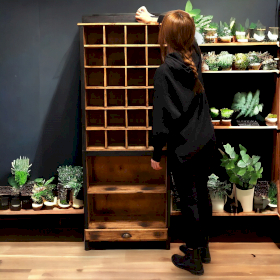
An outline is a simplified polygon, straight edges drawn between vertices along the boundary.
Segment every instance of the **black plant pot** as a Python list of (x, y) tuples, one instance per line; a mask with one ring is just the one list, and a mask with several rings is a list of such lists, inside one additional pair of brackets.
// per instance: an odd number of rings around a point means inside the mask
[(22, 196), (21, 199), (22, 205), (22, 209), (32, 209), (32, 201), (30, 196)]
[(239, 113), (240, 112), (235, 112), (232, 117), (232, 122), (234, 126), (266, 126), (266, 123), (264, 118), (259, 114), (256, 115), (252, 117), (246, 117), (242, 116), (237, 119), (236, 118)]
[(6, 195), (2, 195), (4, 196), (0, 196), (0, 210), (8, 210), (9, 208), (10, 200), (10, 196)]
[(238, 205), (235, 204), (235, 198), (231, 199), (231, 198), (227, 196), (227, 200), (224, 206), (224, 211), (228, 212), (229, 213), (238, 213), (243, 212), (243, 209), (240, 202), (237, 199), (237, 203)]
[(21, 209), (21, 203), (20, 196), (12, 196), (10, 206), (10, 210), (13, 211), (20, 211)]

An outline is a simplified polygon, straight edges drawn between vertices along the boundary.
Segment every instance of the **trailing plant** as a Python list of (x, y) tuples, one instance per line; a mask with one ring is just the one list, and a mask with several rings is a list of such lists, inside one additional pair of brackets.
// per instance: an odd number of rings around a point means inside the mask
[(78, 196), (77, 195), (82, 187), (83, 179), (83, 167), (77, 166), (61, 166), (57, 169), (58, 173), (58, 179), (61, 184), (66, 188), (72, 189), (74, 192), (74, 196)]
[(194, 9), (190, 0), (188, 0), (185, 7), (185, 11), (190, 14), (191, 17), (193, 17), (196, 28), (200, 30), (198, 31), (201, 33), (203, 33), (205, 28), (209, 27), (210, 24), (213, 18), (213, 16), (212, 15), (206, 16), (200, 15), (201, 10), (199, 9)]
[(227, 108), (222, 108), (224, 109), (220, 109), (221, 113), (221, 117), (224, 119), (229, 119), (232, 115), (234, 112), (234, 110), (231, 110)]
[(224, 145), (225, 152), (221, 152), (223, 156), (221, 160), (221, 166), (225, 168), (227, 173), (229, 176), (229, 180), (231, 183), (238, 184), (241, 189), (251, 189), (257, 184), (257, 180), (262, 177), (263, 167), (262, 169), (260, 161), (260, 156), (255, 156), (254, 154), (251, 158), (247, 153), (247, 149), (240, 144), (239, 143), (240, 152), (240, 156), (235, 152), (233, 147), (229, 144)]
[(223, 69), (226, 69), (232, 67), (232, 65), (234, 57), (233, 55), (228, 53), (229, 52), (223, 51), (225, 52), (221, 52), (219, 56), (218, 54), (218, 66)]
[(247, 117), (247, 116), (251, 117), (258, 114), (260, 112), (262, 112), (263, 106), (263, 104), (259, 104), (259, 100), (260, 92), (258, 89), (254, 95), (252, 92), (247, 93), (241, 92), (242, 93), (239, 92), (235, 94), (231, 108), (235, 111), (240, 111), (236, 118), (238, 118), (241, 116)]
[(248, 56), (246, 54), (242, 53), (237, 53), (234, 58), (235, 64), (238, 68), (239, 69), (243, 70), (247, 69), (248, 65), (249, 67), (249, 61), (250, 63)]
[(9, 177), (8, 180), (9, 183), (13, 188), (18, 189), (27, 182), (27, 179), (30, 174), (30, 168), (32, 165), (33, 164), (29, 164), (29, 158), (19, 156), (21, 157), (17, 159), (12, 162), (11, 165), (12, 165), (11, 172), (13, 176)]
[(210, 110), (210, 114), (213, 119), (216, 119), (219, 115), (220, 111), (219, 113), (219, 109), (214, 108), (216, 107), (211, 107)]
[(207, 183), (207, 186), (209, 190), (213, 195), (213, 196), (218, 197), (223, 199), (228, 193), (227, 192), (231, 190), (231, 184), (229, 184), (225, 181), (226, 182), (220, 182), (219, 177), (214, 174), (210, 174), (212, 175), (208, 176), (209, 179)]
[(275, 183), (273, 182), (271, 182), (268, 190), (268, 197), (270, 201), (272, 204), (276, 204), (277, 206), (277, 187)]

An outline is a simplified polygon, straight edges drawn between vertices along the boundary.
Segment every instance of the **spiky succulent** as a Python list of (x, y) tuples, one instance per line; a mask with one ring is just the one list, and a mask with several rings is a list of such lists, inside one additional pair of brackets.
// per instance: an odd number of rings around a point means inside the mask
[(219, 67), (223, 69), (228, 68), (230, 68), (232, 65), (234, 58), (234, 56), (233, 55), (228, 53), (229, 52), (223, 51), (225, 52), (221, 52), (219, 56), (218, 54), (217, 62)]
[(247, 55), (243, 53), (238, 53), (236, 54), (234, 59), (236, 68), (240, 69), (241, 70), (246, 70), (249, 65), (250, 61)]

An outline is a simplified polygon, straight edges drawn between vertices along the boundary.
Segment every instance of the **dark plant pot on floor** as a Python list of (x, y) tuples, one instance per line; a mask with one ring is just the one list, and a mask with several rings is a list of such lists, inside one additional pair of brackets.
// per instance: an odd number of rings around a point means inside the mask
[(9, 208), (10, 200), (10, 196), (6, 195), (2, 195), (1, 197), (0, 195), (0, 210), (8, 210)]
[(30, 196), (23, 196), (21, 197), (22, 205), (22, 209), (32, 209), (32, 201)]
[(12, 196), (10, 206), (10, 210), (13, 211), (20, 211), (21, 209), (21, 202), (19, 194), (18, 196)]

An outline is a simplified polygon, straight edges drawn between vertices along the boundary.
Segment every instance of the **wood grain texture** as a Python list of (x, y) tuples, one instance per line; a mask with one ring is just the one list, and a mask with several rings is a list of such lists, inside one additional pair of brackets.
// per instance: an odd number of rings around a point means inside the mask
[(204, 276), (194, 276), (188, 272), (175, 267), (170, 260), (172, 254), (180, 254), (179, 247), (181, 243), (171, 243), (171, 250), (149, 250), (145, 249), (131, 250), (95, 250), (85, 251), (83, 242), (9, 242), (2, 242), (0, 249), (0, 280), (9, 280), (13, 279), (20, 280), (48, 280), (52, 279), (59, 280), (84, 280), (88, 279), (109, 280), (160, 280), (182, 279), (237, 280), (280, 280), (280, 251), (274, 243), (210, 243), (210, 249), (212, 260), (211, 264), (204, 264)]

